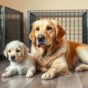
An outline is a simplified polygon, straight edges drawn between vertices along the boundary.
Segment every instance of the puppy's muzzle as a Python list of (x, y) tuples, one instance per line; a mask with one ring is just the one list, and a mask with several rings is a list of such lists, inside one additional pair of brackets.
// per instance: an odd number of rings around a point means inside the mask
[(15, 61), (15, 56), (11, 56), (11, 60), (14, 61)]
[(45, 40), (45, 36), (44, 35), (40, 35), (37, 37), (38, 45), (39, 46), (44, 45)]

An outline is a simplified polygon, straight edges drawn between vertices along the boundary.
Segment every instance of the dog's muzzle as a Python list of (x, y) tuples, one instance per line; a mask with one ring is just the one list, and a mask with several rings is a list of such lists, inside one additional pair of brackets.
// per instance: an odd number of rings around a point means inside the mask
[(39, 35), (37, 38), (38, 46), (41, 47), (39, 46), (44, 45), (45, 40), (45, 36), (43, 35)]
[(11, 56), (11, 60), (14, 61), (15, 61), (15, 56)]

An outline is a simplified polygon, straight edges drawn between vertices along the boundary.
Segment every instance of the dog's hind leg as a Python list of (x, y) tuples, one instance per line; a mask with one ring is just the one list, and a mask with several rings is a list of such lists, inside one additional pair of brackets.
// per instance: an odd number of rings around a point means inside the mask
[(78, 46), (76, 49), (76, 53), (80, 61), (85, 64), (88, 64), (88, 46), (84, 45), (82, 46)]
[(75, 68), (75, 71), (79, 72), (82, 71), (88, 71), (88, 65), (86, 64), (81, 64)]

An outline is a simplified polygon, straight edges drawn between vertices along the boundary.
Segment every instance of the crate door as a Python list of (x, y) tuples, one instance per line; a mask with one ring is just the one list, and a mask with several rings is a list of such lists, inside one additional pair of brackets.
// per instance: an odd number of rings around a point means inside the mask
[(23, 41), (23, 14), (20, 12), (6, 7), (4, 8), (5, 12), (5, 44), (6, 44), (11, 41), (14, 40), (18, 40)]
[(88, 11), (86, 11), (83, 15), (83, 31), (82, 29), (83, 33), (82, 31), (83, 35), (83, 43), (88, 44)]
[(32, 24), (37, 18), (35, 15), (30, 12), (28, 12), (27, 15), (27, 42), (26, 42), (28, 47), (32, 46), (31, 45), (31, 40), (29, 39), (29, 35), (31, 31), (31, 26)]

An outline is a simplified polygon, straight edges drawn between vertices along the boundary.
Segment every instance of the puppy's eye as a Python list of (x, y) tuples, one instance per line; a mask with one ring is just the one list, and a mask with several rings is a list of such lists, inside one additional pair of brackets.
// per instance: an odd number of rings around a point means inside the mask
[(39, 31), (40, 30), (39, 27), (36, 27), (36, 30)]
[(20, 52), (20, 50), (16, 50), (16, 52)]
[(12, 50), (8, 50), (9, 54), (11, 51)]
[(52, 30), (52, 27), (51, 26), (47, 26), (46, 30)]

